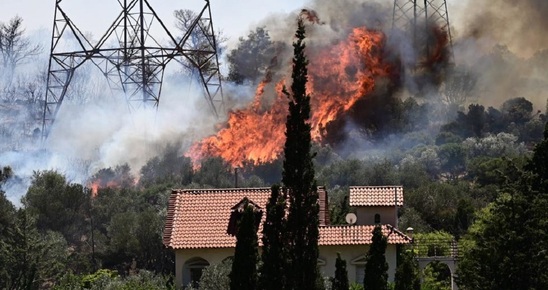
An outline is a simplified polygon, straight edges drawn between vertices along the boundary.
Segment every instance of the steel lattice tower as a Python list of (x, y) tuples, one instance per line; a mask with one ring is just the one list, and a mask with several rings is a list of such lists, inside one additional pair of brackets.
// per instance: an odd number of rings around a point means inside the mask
[[(446, 0), (394, 0), (393, 15), (392, 27), (411, 33), (415, 48), (420, 35), (428, 34), (429, 25), (434, 24), (438, 25), (441, 31), (444, 31), (447, 35), (450, 47), (452, 51), (452, 38), (449, 17)], [(452, 52), (451, 57), (453, 58)]]
[[(95, 43), (90, 42), (64, 11), (61, 4), (62, 0), (56, 0), (47, 79), (47, 83), (42, 120), (42, 137), (47, 138), (67, 92), (75, 71), (85, 63), (90, 62), (98, 68), (107, 79), (111, 89), (120, 90), (124, 93), (130, 106), (134, 104), (151, 104), (157, 107), (159, 104), (165, 67), (173, 60), (180, 63), (189, 63), (199, 71), (199, 78), (202, 82), (207, 100), (214, 114), (218, 116), (223, 112), (224, 108), (216, 40), (213, 28), (211, 10), (209, 0), (205, 0), (205, 5), (180, 39), (175, 38), (160, 19), (148, 0), (117, 0), (122, 10), (102, 37)], [(60, 43), (65, 38), (76, 39), (77, 49), (66, 52)], [(199, 35), (202, 40), (198, 47), (190, 44), (190, 38)], [(160, 37), (151, 34), (151, 28), (154, 24), (161, 32)], [(160, 44), (158, 39), (168, 39), (168, 44)]]

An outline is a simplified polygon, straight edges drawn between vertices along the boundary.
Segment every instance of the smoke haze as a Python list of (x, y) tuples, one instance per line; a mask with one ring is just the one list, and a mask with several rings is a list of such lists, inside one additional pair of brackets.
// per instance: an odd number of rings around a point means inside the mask
[[(123, 96), (103, 96), (105, 89), (98, 81), (89, 82), (85, 77), (80, 91), (90, 95), (84, 104), (77, 101), (65, 101), (50, 137), (45, 145), (48, 153), (37, 150), (29, 153), (11, 151), (0, 153), (0, 166), (10, 165), (24, 181), (5, 185), (5, 189), (11, 201), (17, 204), (29, 183), (29, 178), (35, 170), (54, 169), (66, 174), (69, 180), (86, 184), (88, 178), (99, 169), (126, 163), (136, 172), (150, 158), (156, 156), (167, 144), (182, 143), (181, 154), (194, 142), (216, 132), (216, 120), (206, 102), (200, 85), (196, 82), (182, 81), (178, 78), (169, 78), (165, 84), (158, 112), (154, 110), (133, 110), (130, 114)], [(448, 1), (449, 5), (456, 66), (479, 78), (476, 85), (469, 93), (464, 108), (471, 102), (497, 107), (505, 100), (517, 97), (524, 97), (532, 101), (537, 109), (544, 109), (548, 95), (546, 75), (548, 75), (548, 35), (546, 31), (548, 24), (548, 1), (542, 0), (513, 1), (509, 0), (469, 1)], [(314, 53), (318, 49), (347, 38), (353, 28), (362, 26), (383, 31), (391, 37), (392, 1), (369, 1), (349, 0), (345, 1), (317, 0), (302, 8), (316, 10), (321, 24), (307, 26), (307, 47)], [(266, 27), (272, 39), (286, 44), (279, 54), (275, 73), (281, 78), (290, 76), (291, 43), (295, 29), (295, 20), (300, 10), (288, 15), (271, 15), (257, 25)], [(237, 86), (224, 82), (225, 99), (230, 109), (244, 108), (253, 98), (256, 88), (248, 86)], [(355, 122), (340, 123), (338, 129), (346, 131), (349, 141), (341, 145), (349, 156), (356, 156), (349, 151), (365, 148), (371, 148), (375, 145), (351, 136), (361, 129)], [(410, 50), (410, 40), (403, 37), (389, 39), (390, 48), (400, 57), (416, 57)], [(385, 88), (375, 89), (378, 95), (404, 98), (410, 95), (405, 89), (399, 90)], [(274, 83), (265, 88), (269, 95), (263, 101), (271, 103), (278, 90)], [(439, 113), (440, 118), (452, 117)], [(378, 147), (388, 147), (384, 142)]]

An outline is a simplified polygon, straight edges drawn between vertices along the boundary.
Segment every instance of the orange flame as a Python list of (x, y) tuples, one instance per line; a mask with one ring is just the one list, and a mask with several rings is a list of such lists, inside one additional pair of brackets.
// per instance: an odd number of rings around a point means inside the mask
[[(98, 193), (99, 189), (108, 188), (121, 188), (123, 187), (121, 183), (119, 181), (115, 180), (110, 180), (106, 181), (99, 178), (93, 181), (92, 181), (89, 187), (91, 190), (91, 195), (92, 197), (96, 197)], [(138, 179), (133, 180), (133, 185), (135, 185), (138, 183)]]
[(96, 197), (97, 196), (100, 185), (100, 181), (99, 180), (92, 182), (89, 187), (91, 188), (91, 193), (92, 197)]
[[(369, 30), (363, 27), (354, 29), (346, 40), (309, 56), (309, 80), (307, 90), (311, 96), (311, 116), (312, 138), (317, 141), (322, 141), (322, 128), (346, 112), (361, 98), (366, 97), (374, 88), (376, 78), (389, 76), (392, 67), (384, 62), (383, 55), (385, 36), (382, 32)], [(203, 158), (209, 156), (218, 156), (234, 166), (241, 166), (245, 162), (258, 164), (274, 160), (282, 153), (285, 140), (285, 124), (287, 113), (287, 97), (281, 92), (284, 85), (284, 80), (279, 80), (273, 88), (268, 88), (271, 76), (270, 74), (257, 87), (254, 100), (248, 108), (231, 112), (225, 128), (219, 131), (215, 136), (211, 136), (193, 145), (187, 154), (196, 164)], [(275, 88), (276, 94), (269, 99), (264, 93)], [(264, 104), (270, 101), (271, 105), (265, 109)]]

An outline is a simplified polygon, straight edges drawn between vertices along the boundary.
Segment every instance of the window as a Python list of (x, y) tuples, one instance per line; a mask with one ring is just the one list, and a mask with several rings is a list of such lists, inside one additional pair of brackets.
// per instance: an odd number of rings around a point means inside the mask
[(381, 220), (380, 214), (376, 213), (378, 214), (375, 214), (374, 219), (374, 223), (376, 224), (380, 224)]
[(366, 257), (365, 255), (362, 255), (350, 261), (350, 264), (355, 266), (356, 272), (356, 281), (353, 281), (361, 285), (363, 285), (364, 280)]
[(202, 275), (203, 269), (209, 266), (209, 262), (202, 258), (197, 257), (187, 260), (183, 266), (183, 287), (190, 286), (194, 288), (199, 288), (199, 281)]

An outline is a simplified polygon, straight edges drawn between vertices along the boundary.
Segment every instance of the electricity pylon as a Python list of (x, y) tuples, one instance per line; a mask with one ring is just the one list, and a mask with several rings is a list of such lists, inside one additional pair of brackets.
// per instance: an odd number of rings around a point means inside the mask
[[(107, 79), (111, 89), (123, 91), (131, 108), (136, 104), (151, 104), (158, 107), (160, 99), (165, 68), (173, 60), (180, 63), (189, 63), (199, 71), (199, 78), (203, 85), (207, 102), (217, 117), (223, 112), (224, 108), (216, 40), (213, 27), (211, 10), (209, 0), (205, 0), (205, 4), (182, 37), (176, 38), (168, 29), (150, 4), (148, 0), (117, 0), (121, 10), (112, 24), (97, 42), (90, 41), (67, 15), (61, 4), (64, 0), (56, 0), (47, 79), (47, 84), (42, 119), (42, 139), (47, 138), (65, 97), (76, 70), (88, 61), (94, 64)], [(62, 44), (64, 39), (76, 43), (77, 49), (67, 50)], [(161, 33), (152, 35), (153, 28)], [(200, 40), (196, 46), (196, 38)], [(167, 43), (160, 42), (166, 39)]]

